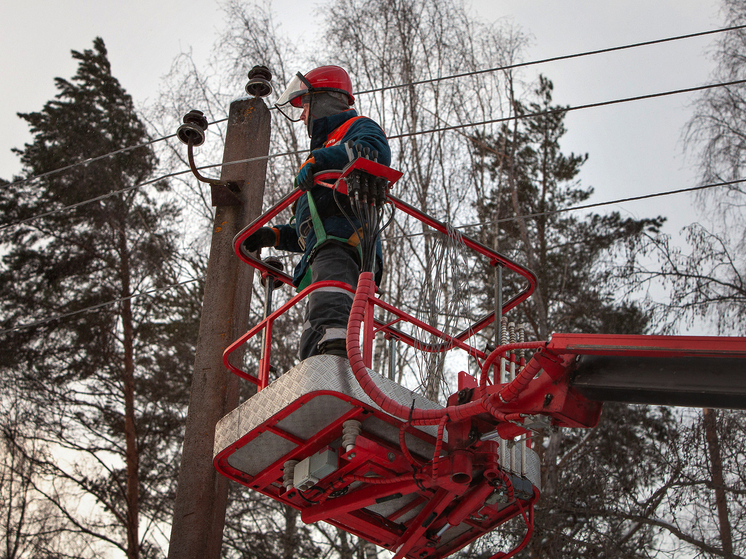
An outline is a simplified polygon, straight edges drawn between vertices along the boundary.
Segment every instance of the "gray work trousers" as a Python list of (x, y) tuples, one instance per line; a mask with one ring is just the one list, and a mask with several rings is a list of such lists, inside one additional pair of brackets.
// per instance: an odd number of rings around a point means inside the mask
[[(331, 287), (324, 287), (312, 292), (309, 296), (306, 308), (303, 329), (300, 342), (299, 355), (301, 360), (319, 354), (318, 344), (329, 340), (346, 338), (346, 330), (354, 294), (341, 288)], [(355, 249), (338, 243), (330, 242), (320, 248), (311, 263), (312, 283), (327, 280), (341, 281), (356, 288), (360, 270)]]

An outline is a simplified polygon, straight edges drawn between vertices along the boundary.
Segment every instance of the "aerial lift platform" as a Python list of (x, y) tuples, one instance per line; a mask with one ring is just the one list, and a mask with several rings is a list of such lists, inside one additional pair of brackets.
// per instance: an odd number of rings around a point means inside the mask
[[(530, 437), (538, 429), (565, 427), (591, 428), (598, 423), (603, 401), (746, 409), (746, 338), (554, 334), (549, 340), (527, 342), (512, 338), (492, 351), (477, 348), (475, 335), (528, 298), (537, 286), (533, 272), (465, 235), (458, 235), (459, 242), (499, 270), (520, 275), (524, 287), (494, 311), (455, 335), (443, 332), (379, 298), (370, 272), (362, 272), (356, 291), (344, 283), (327, 281), (311, 285), (272, 312), (224, 351), (224, 363), (230, 370), (257, 386), (257, 393), (221, 420), (215, 430), (214, 465), (224, 476), (299, 510), (304, 523), (322, 520), (391, 551), (396, 559), (445, 558), (512, 518), (520, 517), (525, 525), (525, 535), (512, 549), (496, 552), (492, 559), (511, 557), (527, 544), (533, 531), (534, 507), (541, 493), (541, 464)], [(270, 383), (273, 322), (316, 289), (333, 286), (355, 293), (347, 334), (347, 358), (323, 354), (306, 359)], [(479, 374), (458, 373), (458, 391), (449, 397), (445, 406), (430, 401), (372, 370), (374, 335), (379, 334), (424, 352), (464, 351), (477, 365)], [(435, 231), (454, 237), (453, 229), (391, 195), (389, 188), (402, 174), (364, 158), (357, 158), (341, 174), (317, 176), (317, 183), (347, 195), (351, 177), (384, 177), (385, 203), (419, 220)], [(260, 271), (269, 285), (292, 282), (289, 276), (242, 249), (242, 242), (304, 193), (295, 189), (233, 239), (237, 257)], [(262, 357), (256, 370), (246, 371), (231, 362), (231, 354), (258, 334), (262, 336)], [(422, 331), (438, 343), (422, 341), (409, 332)]]

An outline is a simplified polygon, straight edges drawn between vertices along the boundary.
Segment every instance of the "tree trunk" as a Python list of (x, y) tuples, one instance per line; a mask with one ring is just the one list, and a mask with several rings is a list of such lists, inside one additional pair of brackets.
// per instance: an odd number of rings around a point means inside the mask
[(283, 505), (285, 520), (285, 529), (283, 543), (283, 559), (293, 559), (296, 555), (297, 539), (296, 535), (297, 531), (296, 521), (298, 512), (295, 508), (287, 505)]
[(348, 534), (344, 531), (338, 528), (338, 535), (340, 539), (339, 556), (340, 559), (353, 559), (353, 551), (349, 545)]
[(711, 478), (715, 493), (719, 524), (719, 529), (724, 557), (733, 558), (733, 547), (723, 473), (723, 468), (717, 431), (717, 418), (715, 410), (703, 408), (703, 420), (705, 433), (711, 465)]
[(559, 477), (558, 460), (563, 434), (561, 430), (550, 433), (548, 444), (543, 454), (543, 464), (542, 495), (546, 497), (553, 495), (556, 489)]
[(119, 237), (121, 265), (122, 293), (121, 314), (123, 334), (123, 350), (124, 354), (123, 371), (123, 393), (125, 408), (124, 426), (125, 430), (126, 481), (127, 527), (127, 559), (139, 559), (139, 540), (138, 527), (139, 505), (139, 459), (135, 419), (134, 337), (132, 310), (130, 296), (130, 274), (129, 257), (125, 230), (120, 230)]
[(377, 549), (376, 545), (363, 539), (359, 539), (359, 545), (361, 550), (360, 554), (362, 559), (377, 559)]

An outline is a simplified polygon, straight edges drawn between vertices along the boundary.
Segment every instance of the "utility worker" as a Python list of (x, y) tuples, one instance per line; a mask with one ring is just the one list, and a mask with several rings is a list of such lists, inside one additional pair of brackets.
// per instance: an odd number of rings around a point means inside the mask
[[(391, 152), (384, 132), (372, 119), (360, 116), (351, 107), (354, 103), (351, 80), (346, 71), (338, 66), (322, 66), (303, 75), (298, 72), (275, 105), (285, 117), (294, 122), (303, 121), (311, 138), (310, 153), (294, 180), (294, 186), (307, 192), (296, 202), (294, 224), (261, 228), (244, 241), (244, 248), (250, 252), (272, 246), (282, 250), (302, 252), (303, 256), (295, 269), (293, 283), (299, 291), (312, 283), (327, 280), (342, 281), (355, 288), (360, 272), (360, 254), (356, 247), (359, 239), (356, 231), (360, 226), (353, 217), (353, 227), (338, 205), (331, 189), (323, 186), (314, 186), (314, 174), (330, 170), (342, 170), (352, 158), (345, 145), (349, 140), (378, 153), (378, 163), (389, 166), (391, 161)], [(301, 338), (299, 353), (301, 359), (322, 353), (346, 356), (346, 328), (354, 295), (340, 288), (326, 287), (313, 291), (309, 296)], [(336, 198), (351, 217), (348, 198), (337, 193)], [(379, 239), (376, 278), (380, 282), (382, 263)]]

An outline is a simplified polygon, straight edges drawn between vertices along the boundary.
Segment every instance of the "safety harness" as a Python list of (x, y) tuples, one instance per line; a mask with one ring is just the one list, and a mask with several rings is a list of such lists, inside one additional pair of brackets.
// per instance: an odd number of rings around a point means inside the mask
[[(323, 225), (323, 221), (317, 209), (314, 199), (310, 190), (306, 193), (313, 228), (316, 238), (316, 243), (308, 255), (308, 259), (309, 265), (303, 277), (296, 290), (300, 291), (312, 283), (312, 271), (310, 266), (310, 262), (313, 258), (316, 252), (327, 242), (332, 241), (347, 245), (357, 249), (359, 258), (362, 260), (362, 251), (359, 245), (362, 233), (361, 230), (356, 231), (348, 239), (327, 234)], [(345, 122), (331, 133), (324, 144), (324, 147), (330, 147), (338, 144), (345, 135), (354, 122), (360, 119), (368, 117), (361, 116), (357, 116), (350, 119)]]

